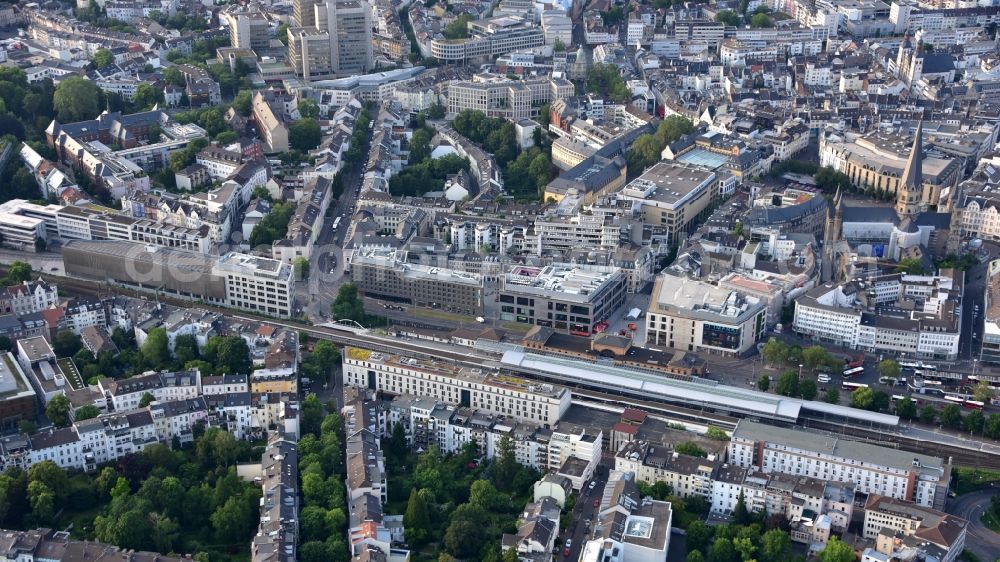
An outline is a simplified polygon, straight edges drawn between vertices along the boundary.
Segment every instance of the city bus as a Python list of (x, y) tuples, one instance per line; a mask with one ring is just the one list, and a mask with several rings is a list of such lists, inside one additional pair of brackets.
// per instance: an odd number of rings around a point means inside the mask
[(844, 381), (842, 385), (843, 390), (853, 392), (859, 389), (864, 388), (868, 388), (870, 385), (863, 383), (857, 383)]
[(960, 397), (952, 395), (946, 395), (942, 398), (946, 401), (958, 405), (964, 405), (965, 400)]
[(843, 378), (849, 378), (857, 376), (863, 374), (865, 369), (862, 365), (861, 367), (857, 367), (846, 369), (843, 373)]
[(334, 222), (333, 225), (332, 229), (335, 233), (338, 229), (341, 221), (341, 217), (337, 217)]
[(965, 400), (964, 405), (965, 408), (967, 409), (984, 410), (985, 403), (981, 401), (971, 400)]

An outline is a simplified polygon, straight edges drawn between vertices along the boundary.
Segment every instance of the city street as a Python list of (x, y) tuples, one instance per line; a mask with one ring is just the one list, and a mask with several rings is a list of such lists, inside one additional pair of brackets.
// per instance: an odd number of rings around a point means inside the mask
[(956, 498), (949, 498), (945, 511), (969, 521), (969, 527), (965, 547), (983, 561), (996, 560), (1000, 555), (1000, 535), (994, 532), (981, 523), (981, 517), (993, 497), (998, 491), (992, 487), (965, 494)]
[[(583, 546), (590, 537), (592, 528), (596, 524), (597, 514), (600, 508), (594, 506), (595, 500), (599, 502), (602, 497), (607, 479), (607, 470), (602, 470), (599, 465), (592, 480), (595, 484), (592, 491), (589, 487), (589, 482), (585, 483), (583, 490), (579, 492), (573, 511), (572, 521), (568, 529), (562, 529), (560, 534), (561, 544), (565, 545), (567, 540), (571, 540), (570, 552), (568, 556), (563, 556), (564, 547), (560, 547), (556, 559), (569, 561), (578, 560)], [(590, 525), (586, 524), (590, 520)]]
[[(342, 183), (344, 191), (339, 198), (331, 202), (332, 212), (325, 216), (320, 233), (315, 243), (315, 249), (310, 258), (310, 277), (308, 282), (298, 284), (298, 299), (305, 316), (315, 322), (324, 322), (330, 320), (329, 315), (330, 305), (336, 297), (336, 293), (344, 279), (343, 243), (353, 218), (363, 177), (362, 173), (368, 163), (370, 134), (363, 149), (364, 161), (358, 165), (342, 171)], [(336, 233), (332, 227), (338, 216), (342, 219)]]

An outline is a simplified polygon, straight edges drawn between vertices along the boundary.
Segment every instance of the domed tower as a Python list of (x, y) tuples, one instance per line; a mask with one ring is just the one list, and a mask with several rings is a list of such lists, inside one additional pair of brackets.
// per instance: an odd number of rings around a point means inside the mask
[(920, 210), (923, 188), (922, 165), (922, 119), (918, 124), (911, 151), (898, 186), (896, 193), (896, 211), (900, 220), (915, 216)]

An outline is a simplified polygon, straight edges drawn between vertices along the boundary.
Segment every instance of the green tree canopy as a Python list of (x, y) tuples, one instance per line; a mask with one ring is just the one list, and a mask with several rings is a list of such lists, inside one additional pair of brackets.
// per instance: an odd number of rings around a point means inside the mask
[(799, 383), (800, 383), (798, 375), (794, 370), (788, 370), (781, 375), (776, 386), (776, 392), (784, 396), (795, 397), (799, 395)]
[(154, 369), (159, 369), (166, 368), (170, 360), (169, 344), (167, 334), (165, 328), (157, 327), (149, 330), (146, 339), (141, 348), (143, 358), (147, 365)]
[(722, 23), (728, 26), (739, 26), (739, 15), (735, 12), (731, 10), (720, 10), (715, 17), (715, 21)]
[(92, 59), (93, 64), (96, 69), (101, 69), (114, 63), (114, 56), (108, 49), (102, 48), (94, 52)]
[(857, 559), (853, 548), (836, 537), (831, 537), (826, 546), (816, 557), (821, 562), (853, 562)]
[(351, 283), (344, 283), (339, 288), (335, 299), (331, 305), (331, 313), (334, 319), (339, 320), (343, 320), (347, 319), (362, 323), (366, 320), (366, 316), (363, 303), (358, 293), (357, 287)]
[(54, 107), (60, 121), (70, 123), (94, 118), (100, 113), (102, 106), (102, 101), (101, 91), (95, 83), (78, 76), (72, 76), (61, 81), (55, 90), (53, 101)]
[(917, 407), (915, 402), (909, 397), (905, 397), (896, 403), (896, 415), (903, 419), (911, 420), (917, 417)]
[(2, 281), (4, 285), (9, 286), (19, 284), (30, 280), (33, 272), (32, 266), (26, 262), (20, 261), (13, 261), (7, 268), (7, 274)]
[(955, 429), (961, 429), (962, 425), (962, 414), (960, 408), (955, 404), (947, 404), (941, 412), (940, 419), (941, 422), (944, 427)]
[(70, 425), (71, 421), (71, 414), (72, 407), (68, 398), (63, 394), (58, 394), (51, 399), (46, 406), (45, 415), (57, 427), (66, 427)]
[(678, 444), (674, 447), (674, 451), (681, 454), (698, 457), (707, 457), (707, 452), (692, 441), (687, 441)]
[(894, 379), (898, 379), (901, 373), (901, 369), (897, 361), (890, 359), (884, 359), (878, 364), (878, 368), (880, 376)]
[(90, 403), (79, 408), (75, 413), (75, 421), (82, 421), (95, 418), (100, 415), (100, 410), (95, 406)]

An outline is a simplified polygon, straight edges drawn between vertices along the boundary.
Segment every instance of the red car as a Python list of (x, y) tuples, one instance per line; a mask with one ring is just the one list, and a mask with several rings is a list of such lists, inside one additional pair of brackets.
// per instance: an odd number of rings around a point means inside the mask
[(567, 547), (563, 549), (563, 556), (565, 557), (569, 557), (571, 552), (571, 548)]
[(595, 499), (593, 503), (593, 505), (596, 509), (597, 508), (600, 506), (600, 499)]

